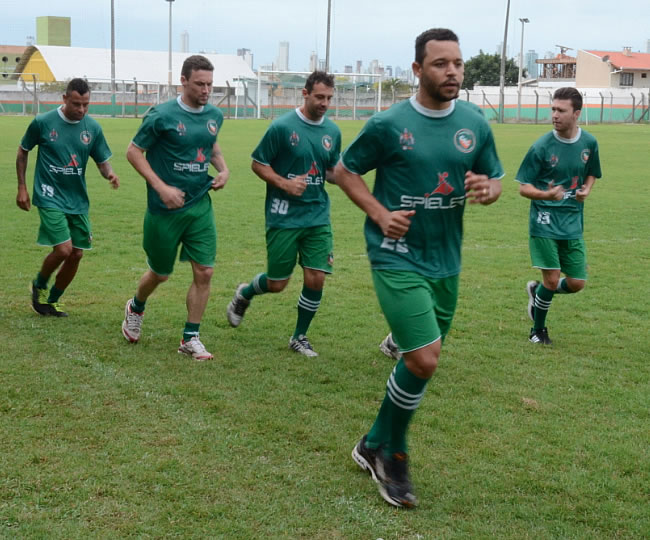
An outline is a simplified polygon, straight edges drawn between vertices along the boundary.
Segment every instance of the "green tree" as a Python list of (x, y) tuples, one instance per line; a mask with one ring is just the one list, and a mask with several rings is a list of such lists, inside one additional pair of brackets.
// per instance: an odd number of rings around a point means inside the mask
[[(480, 50), (478, 55), (471, 58), (465, 62), (465, 76), (462, 88), (473, 89), (475, 85), (488, 86), (500, 86), (500, 69), (501, 57), (497, 54), (487, 54)], [(506, 59), (505, 84), (507, 86), (517, 85), (518, 81), (518, 73), (519, 69), (513, 59)]]

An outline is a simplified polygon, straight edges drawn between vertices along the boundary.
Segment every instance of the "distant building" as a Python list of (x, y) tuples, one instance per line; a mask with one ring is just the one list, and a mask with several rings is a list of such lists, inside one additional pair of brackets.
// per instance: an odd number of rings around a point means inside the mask
[(187, 53), (190, 51), (189, 44), (189, 34), (186, 30), (181, 33), (180, 39), (181, 37), (181, 51), (179, 51), (183, 53)]
[(313, 72), (314, 71), (318, 69), (318, 64), (319, 66), (318, 60), (318, 56), (316, 52), (312, 51), (311, 55), (310, 56), (309, 67), (309, 71)]
[(23, 46), (0, 45), (0, 76), (3, 79), (8, 79), (10, 74), (13, 74), (21, 59), (21, 58), (27, 47)]
[(361, 73), (362, 71), (362, 60), (357, 60), (356, 62), (355, 73)]
[(237, 56), (242, 57), (251, 69), (253, 69), (253, 58), (254, 60), (253, 54), (251, 50), (246, 48), (240, 48), (238, 49), (237, 50)]
[(326, 65), (326, 60), (324, 59), (319, 59), (318, 62), (318, 70), (322, 71), (326, 71), (327, 66)]
[(280, 41), (279, 44), (279, 48), (278, 55), (276, 61), (276, 69), (280, 71), (289, 71), (289, 41)]
[(610, 51), (578, 50), (576, 83), (576, 87), (633, 88), (650, 88), (650, 53), (632, 52), (630, 47), (624, 47), (622, 51)]
[(52, 46), (71, 46), (71, 21), (70, 17), (41, 16), (36, 18), (36, 41), (37, 45)]
[(353, 66), (351, 65), (345, 65), (344, 68), (344, 73), (349, 74), (353, 73)]
[[(500, 42), (497, 44), (496, 53), (498, 56), (502, 56), (503, 42)], [(506, 44), (506, 58), (510, 58), (510, 46)]]
[(538, 66), (536, 61), (539, 57), (535, 50), (529, 50), (524, 56), (524, 63), (523, 67), (527, 70), (527, 78), (538, 78)]

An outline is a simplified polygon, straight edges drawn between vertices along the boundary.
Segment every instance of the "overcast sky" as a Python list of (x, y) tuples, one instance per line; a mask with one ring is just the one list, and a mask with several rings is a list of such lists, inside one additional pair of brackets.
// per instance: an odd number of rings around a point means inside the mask
[[(507, 0), (411, 0), (404, 2), (393, 0), (332, 0), (331, 66), (338, 70), (361, 59), (365, 67), (374, 58), (386, 65), (409, 68), (413, 58), (413, 42), (417, 34), (430, 27), (447, 27), (458, 33), (464, 57), (469, 58), (481, 51), (494, 53), (503, 36)], [(315, 50), (324, 60), (326, 45), (327, 0), (175, 0), (172, 6), (172, 48), (180, 52), (180, 36), (183, 31), (189, 32), (190, 52), (200, 51), (235, 54), (238, 48), (250, 48), (254, 55), (254, 67), (275, 62), (280, 41), (290, 42), (289, 68), (293, 70), (308, 69), (310, 53)], [(577, 49), (620, 50), (625, 46), (645, 53), (650, 33), (650, 0), (585, 0), (580, 2), (567, 0), (511, 0), (508, 37), (509, 57), (518, 56), (521, 43), (521, 17), (531, 21), (525, 25), (524, 50), (535, 49), (541, 57), (548, 51), (558, 53), (557, 44)], [(0, 44), (24, 45), (28, 36), (35, 36), (35, 17), (47, 15), (71, 17), (72, 46), (110, 48), (110, 0), (0, 0)], [(164, 0), (115, 0), (116, 47), (122, 49), (168, 50), (169, 3)]]

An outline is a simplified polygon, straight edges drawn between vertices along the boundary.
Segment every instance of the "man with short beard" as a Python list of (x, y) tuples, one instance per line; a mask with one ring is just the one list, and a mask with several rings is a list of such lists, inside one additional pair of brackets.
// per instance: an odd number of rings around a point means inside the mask
[[(409, 477), (406, 435), (412, 417), (438, 364), (442, 343), (450, 327), (457, 301), (462, 237), (462, 221), (466, 200), (484, 205), (493, 204), (500, 195), (503, 170), (497, 155), (490, 127), (476, 106), (456, 99), (464, 77), (464, 66), (457, 36), (448, 29), (430, 29), (416, 38), (413, 71), (420, 81), (416, 96), (372, 117), (345, 152), (335, 171), (336, 181), (352, 201), (366, 212), (365, 235), (376, 294), (391, 331), (381, 345), (382, 351), (396, 359), (397, 363), (388, 381), (385, 397), (373, 426), (354, 448), (352, 455), (358, 465), (370, 473), (384, 499), (397, 507), (414, 507), (417, 503)], [(371, 194), (361, 176), (376, 168), (375, 186)]]

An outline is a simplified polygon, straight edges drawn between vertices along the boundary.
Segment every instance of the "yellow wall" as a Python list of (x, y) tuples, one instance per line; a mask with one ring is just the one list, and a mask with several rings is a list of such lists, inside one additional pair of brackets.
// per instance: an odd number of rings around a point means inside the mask
[(21, 79), (25, 81), (32, 81), (32, 74), (37, 74), (37, 80), (40, 82), (51, 82), (55, 81), (54, 76), (41, 54), (40, 51), (36, 50), (29, 59), (23, 71), (23, 75), (21, 75)]

